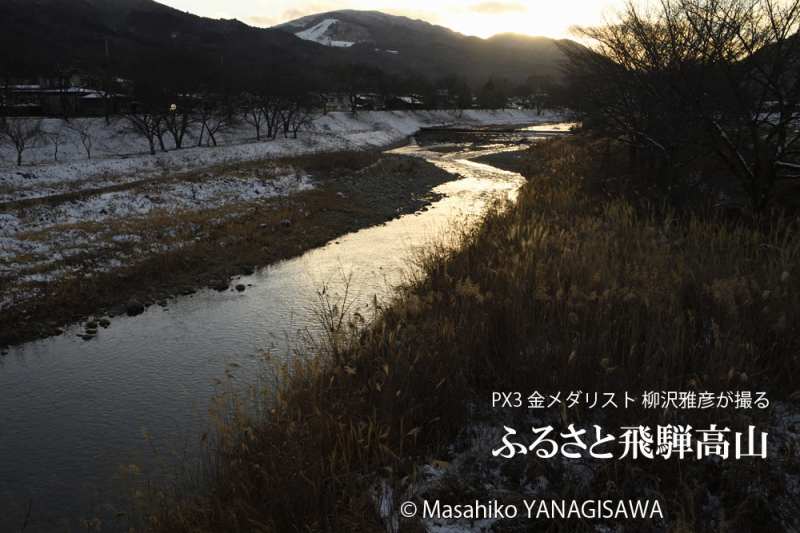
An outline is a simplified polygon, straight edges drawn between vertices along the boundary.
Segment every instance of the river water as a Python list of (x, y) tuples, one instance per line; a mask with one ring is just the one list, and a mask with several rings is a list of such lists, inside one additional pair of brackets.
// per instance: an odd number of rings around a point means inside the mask
[(487, 203), (502, 197), (512, 198), (524, 179), (519, 175), (466, 159), (510, 149), (506, 144), (436, 153), (414, 144), (394, 151), (424, 158), (453, 174), (455, 179), (434, 189), (444, 196), (426, 210), (347, 235), (292, 260), (280, 262), (236, 282), (249, 285), (245, 293), (205, 291), (171, 301), (165, 309), (154, 305), (141, 316), (116, 318), (109, 329), (101, 330), (97, 338), (87, 342), (77, 337), (77, 327), (62, 335), (13, 348), (0, 362), (0, 531), (19, 531), (29, 514), (26, 532), (87, 530), (79, 521), (103, 517), (102, 530), (115, 530), (114, 514), (125, 511), (118, 478), (122, 465), (137, 465), (146, 472), (163, 472), (159, 465), (196, 464), (200, 434), (207, 428), (210, 399), (221, 391), (220, 379), (233, 372), (235, 388), (253, 382), (263, 370), (263, 352), (270, 351), (274, 357), (289, 357), (296, 339), (317, 329), (318, 291), (325, 285), (329, 294), (342, 295), (346, 277), (356, 306), (366, 307), (373, 298), (384, 299), (408, 272), (414, 252), (443, 237), (455, 223), (462, 227), (477, 220)]

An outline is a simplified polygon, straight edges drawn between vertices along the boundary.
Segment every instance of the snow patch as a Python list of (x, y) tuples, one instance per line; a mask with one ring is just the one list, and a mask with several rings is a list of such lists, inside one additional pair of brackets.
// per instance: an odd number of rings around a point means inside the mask
[(295, 33), (296, 36), (304, 40), (311, 41), (326, 46), (343, 48), (347, 48), (353, 46), (355, 42), (333, 40), (328, 33), (332, 27), (339, 23), (339, 19), (326, 19), (316, 25), (301, 32)]

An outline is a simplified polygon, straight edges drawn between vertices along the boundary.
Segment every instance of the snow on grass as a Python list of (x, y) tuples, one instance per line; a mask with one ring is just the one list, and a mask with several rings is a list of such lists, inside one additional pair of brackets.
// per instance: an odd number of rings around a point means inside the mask
[[(46, 119), (43, 127), (51, 132), (63, 128), (63, 143), (59, 148), (59, 163), (51, 162), (53, 146), (38, 146), (25, 154), (25, 160), (33, 163), (17, 168), (7, 147), (0, 150), (0, 203), (29, 198), (41, 198), (72, 191), (78, 195), (25, 206), (10, 206), (0, 214), (0, 277), (20, 288), (0, 299), (0, 310), (37, 294), (37, 288), (31, 284), (53, 281), (70, 273), (61, 263), (68, 260), (72, 266), (95, 256), (93, 270), (100, 271), (116, 268), (146, 254), (164, 250), (145, 250), (141, 235), (131, 232), (128, 222), (156, 217), (161, 225), (178, 213), (205, 211), (223, 207), (233, 213), (241, 206), (264, 199), (286, 196), (312, 188), (309, 177), (269, 162), (278, 158), (323, 152), (379, 148), (402, 141), (423, 127), (453, 125), (519, 124), (562, 120), (560, 116), (551, 113), (540, 115), (525, 111), (436, 111), (416, 112), (388, 112), (332, 113), (320, 116), (300, 138), (255, 142), (248, 137), (254, 133), (241, 127), (220, 136), (220, 147), (192, 147), (149, 156), (143, 142), (118, 122), (107, 125), (99, 118), (90, 125), (97, 140), (91, 161), (78, 144), (69, 148), (69, 131), (60, 120)], [(245, 168), (228, 164), (254, 161), (265, 163)], [(184, 244), (175, 234), (168, 248)], [(171, 222), (162, 233), (176, 232)], [(112, 191), (102, 189), (111, 185), (124, 185)], [(131, 247), (140, 250), (131, 257)], [(190, 240), (201, 236), (193, 231)]]
[[(152, 182), (122, 190), (95, 194), (89, 193), (69, 201), (38, 204), (0, 215), (0, 281), (5, 281), (7, 290), (0, 300), (0, 309), (6, 309), (37, 296), (37, 285), (53, 282), (77, 272), (88, 278), (95, 272), (104, 272), (130, 265), (146, 257), (174, 250), (192, 241), (203, 238), (205, 229), (181, 218), (185, 213), (209, 213), (209, 227), (213, 227), (238, 214), (242, 208), (272, 198), (283, 197), (314, 188), (311, 180), (307, 175), (280, 167), (260, 166), (256, 168), (238, 168), (219, 175), (208, 173), (184, 178)], [(148, 232), (159, 229), (163, 243), (150, 245), (144, 237)], [(139, 234), (130, 230), (138, 227)]]
[(141, 236), (127, 233), (114, 234), (112, 222), (145, 216), (158, 210), (160, 214), (208, 210), (233, 204), (284, 196), (311, 189), (313, 184), (307, 175), (285, 174), (272, 178), (254, 178), (246, 176), (219, 176), (199, 181), (176, 181), (135, 190), (120, 191), (88, 196), (74, 201), (51, 205), (39, 205), (22, 210), (15, 215), (4, 213), (0, 230), (0, 277), (17, 278), (18, 283), (58, 279), (65, 271), (52, 276), (23, 274), (32, 270), (38, 271), (54, 263), (88, 252), (111, 248), (121, 244), (141, 242)]
[(24, 227), (26, 231), (36, 230), (55, 225), (90, 221), (101, 222), (109, 219), (145, 215), (156, 209), (177, 210), (217, 208), (232, 202), (241, 202), (287, 195), (313, 188), (310, 179), (304, 175), (287, 174), (273, 179), (251, 179), (235, 176), (220, 176), (197, 182), (174, 182), (161, 186), (153, 186), (138, 190), (124, 190), (95, 195), (56, 205), (38, 205), (24, 210), (24, 219), (0, 230), (0, 235), (6, 236), (18, 232)]
[[(95, 119), (91, 127), (96, 144), (92, 159), (88, 160), (74, 133), (67, 129), (59, 119), (45, 119), (43, 126), (47, 131), (60, 131), (63, 137), (59, 152), (59, 162), (53, 162), (53, 145), (42, 144), (24, 153), (24, 167), (15, 167), (13, 150), (7, 146), (0, 146), (0, 203), (97, 188), (227, 163), (263, 160), (321, 152), (375, 148), (401, 141), (423, 127), (453, 125), (513, 124), (560, 121), (564, 117), (551, 111), (538, 116), (535, 112), (518, 110), (496, 111), (469, 110), (462, 113), (451, 111), (360, 112), (357, 116), (344, 112), (328, 113), (317, 118), (307, 132), (302, 132), (299, 139), (281, 139), (259, 142), (253, 141), (254, 131), (241, 126), (220, 134), (220, 147), (193, 147), (150, 155), (144, 141), (128, 130), (123, 119), (106, 126), (104, 119)], [(186, 144), (193, 144), (190, 136)]]

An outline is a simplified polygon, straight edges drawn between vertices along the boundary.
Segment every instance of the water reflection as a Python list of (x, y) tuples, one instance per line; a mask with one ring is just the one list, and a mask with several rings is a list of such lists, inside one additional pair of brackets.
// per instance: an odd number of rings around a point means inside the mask
[[(171, 302), (167, 308), (155, 306), (139, 317), (114, 319), (112, 326), (89, 343), (78, 338), (76, 327), (59, 337), (35, 342), (11, 350), (0, 366), (0, 511), (0, 530), (19, 530), (30, 501), (32, 508), (28, 532), (74, 529), (78, 519), (111, 515), (124, 509), (113, 507), (113, 480), (120, 464), (138, 464), (153, 470), (161, 460), (169, 466), (197, 453), (201, 431), (206, 427), (209, 400), (217, 391), (216, 378), (223, 376), (230, 363), (236, 363), (239, 384), (251, 383), (260, 371), (262, 350), (269, 349), (276, 355), (288, 354), (298, 331), (314, 331), (317, 326), (312, 310), (317, 301), (317, 290), (325, 283), (333, 293), (341, 292), (346, 274), (352, 274), (352, 290), (359, 305), (365, 306), (375, 297), (383, 299), (407, 272), (409, 256), (435, 239), (439, 239), (456, 220), (461, 227), (475, 219), (490, 200), (501, 196), (512, 197), (524, 179), (519, 175), (466, 160), (464, 152), (438, 153), (413, 145), (396, 151), (426, 158), (459, 178), (435, 189), (445, 196), (425, 211), (353, 233), (295, 259), (268, 267), (240, 282), (251, 285), (245, 293), (204, 291)], [(469, 157), (508, 149), (505, 145), (469, 152)]]
[(539, 124), (523, 128), (519, 131), (528, 132), (546, 133), (550, 132), (562, 134), (569, 132), (579, 127), (579, 123), (573, 122), (564, 122), (566, 123), (550, 124)]

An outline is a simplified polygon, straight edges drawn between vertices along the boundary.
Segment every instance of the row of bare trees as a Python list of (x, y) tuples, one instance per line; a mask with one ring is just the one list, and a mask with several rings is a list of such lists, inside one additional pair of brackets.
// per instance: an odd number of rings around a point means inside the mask
[(565, 48), (570, 59), (572, 87), (583, 88), (577, 99), (587, 126), (628, 144), (632, 163), (645, 159), (671, 180), (679, 180), (687, 166), (712, 154), (737, 181), (756, 210), (768, 205), (783, 165), (800, 157), (800, 0), (661, 0), (643, 7), (630, 1), (615, 21), (600, 27), (578, 30), (592, 45), (588, 48)]
[(261, 93), (246, 93), (235, 98), (228, 98), (212, 95), (175, 98), (173, 104), (164, 99), (153, 102), (139, 103), (124, 116), (132, 130), (147, 141), (151, 154), (155, 154), (157, 150), (167, 151), (166, 137), (177, 150), (183, 148), (189, 132), (196, 141), (196, 146), (209, 145), (217, 146), (220, 133), (238, 124), (245, 123), (254, 128), (256, 140), (276, 138), (279, 134), (296, 139), (301, 129), (309, 126), (319, 105), (311, 95), (304, 94), (285, 96), (265, 91)]
[(73, 140), (85, 152), (87, 159), (91, 159), (93, 153), (95, 138), (92, 128), (92, 119), (73, 119), (68, 122), (62, 120), (62, 126), (52, 129), (43, 129), (41, 119), (27, 118), (13, 118), (7, 117), (0, 119), (0, 147), (4, 144), (9, 145), (15, 153), (17, 166), (22, 166), (24, 153), (33, 147), (40, 146), (44, 143), (48, 144), (53, 148), (53, 161), (58, 161), (60, 147), (68, 140), (61, 127), (73, 134)]
[(241, 116), (244, 121), (255, 129), (257, 139), (259, 140), (263, 137), (275, 139), (280, 133), (286, 138), (290, 136), (297, 138), (299, 131), (310, 124), (313, 119), (315, 110), (322, 107), (318, 99), (310, 95), (284, 95), (271, 91), (264, 91), (255, 94), (249, 93), (243, 96), (241, 102)]
[[(176, 98), (174, 104), (168, 104), (167, 100), (153, 101), (138, 105), (123, 115), (129, 130), (146, 140), (151, 154), (168, 150), (168, 138), (176, 149), (183, 149), (189, 136), (193, 137), (197, 146), (217, 146), (220, 133), (243, 122), (255, 128), (256, 140), (273, 139), (280, 135), (296, 138), (301, 130), (310, 125), (320, 105), (312, 95), (286, 96), (266, 92), (255, 95), (248, 93), (233, 99), (212, 95)], [(57, 162), (60, 148), (68, 138), (65, 133), (69, 131), (74, 142), (82, 148), (88, 159), (92, 158), (96, 134), (91, 127), (96, 121), (89, 118), (73, 118), (68, 121), (64, 120), (56, 128), (43, 129), (41, 118), (7, 117), (0, 120), (0, 145), (5, 144), (11, 146), (16, 154), (16, 164), (22, 166), (24, 153), (30, 149), (46, 143), (53, 147), (53, 158)]]

